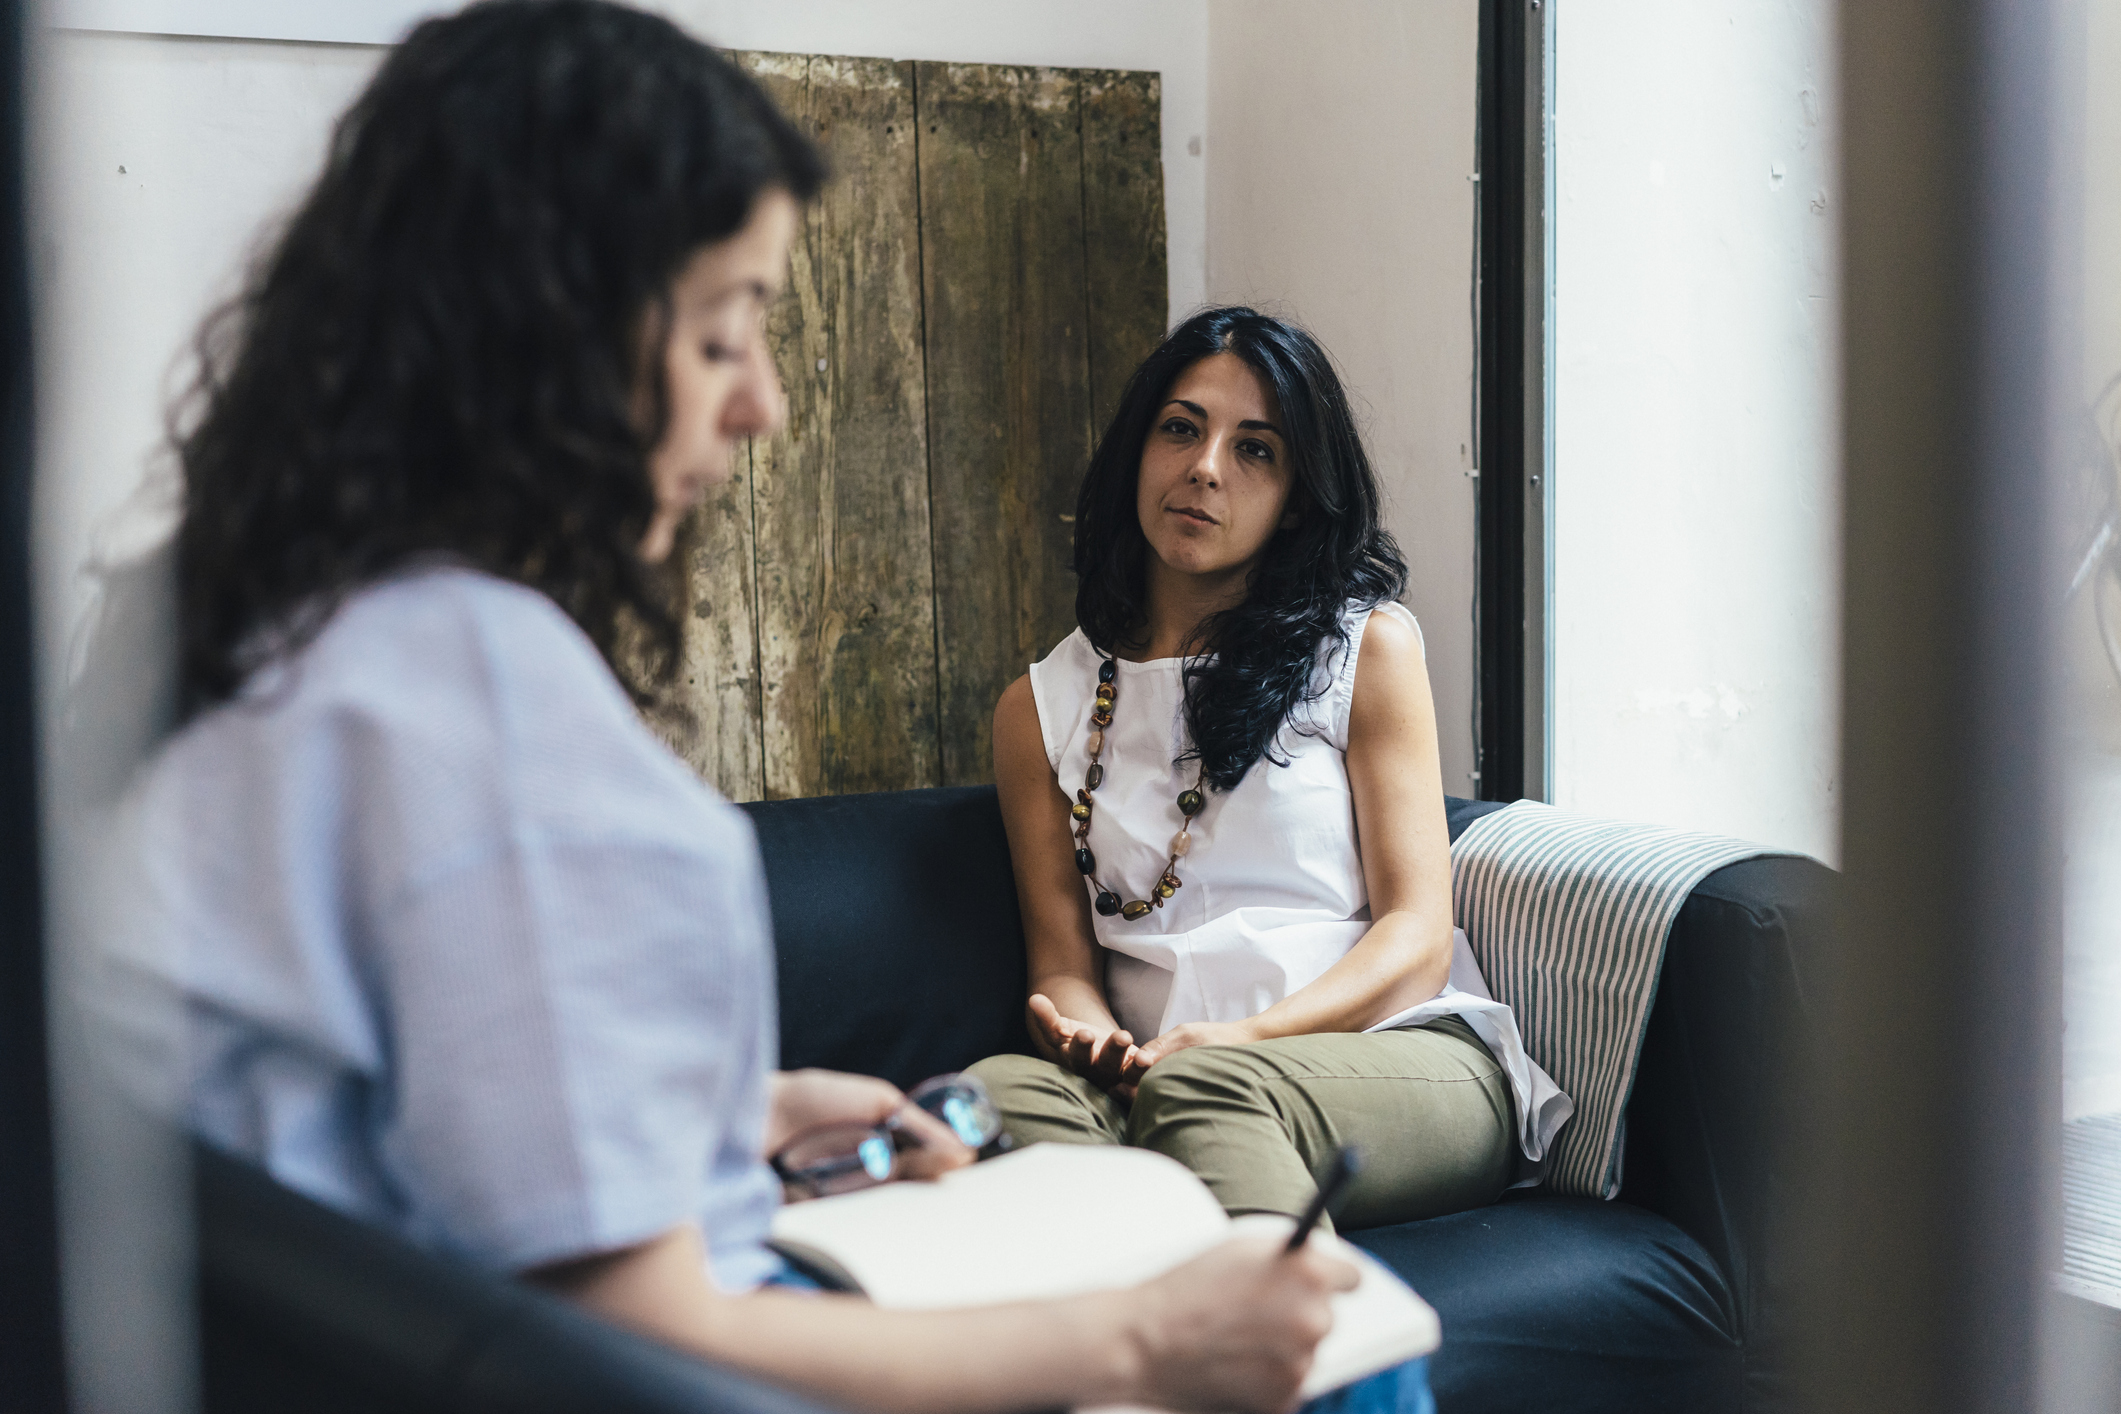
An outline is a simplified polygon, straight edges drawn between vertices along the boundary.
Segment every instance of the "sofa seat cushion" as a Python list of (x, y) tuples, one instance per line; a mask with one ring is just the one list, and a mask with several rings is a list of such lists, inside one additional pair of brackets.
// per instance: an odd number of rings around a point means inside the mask
[(1431, 1362), (1431, 1379), (1442, 1414), (1499, 1414), (1503, 1411), (1622, 1411), (1735, 1409), (1742, 1381), (1741, 1344), (1728, 1283), (1706, 1251), (1672, 1222), (1629, 1204), (1534, 1193), (1512, 1195), (1494, 1206), (1418, 1222), (1345, 1234), (1393, 1268), (1439, 1312), (1444, 1343)]

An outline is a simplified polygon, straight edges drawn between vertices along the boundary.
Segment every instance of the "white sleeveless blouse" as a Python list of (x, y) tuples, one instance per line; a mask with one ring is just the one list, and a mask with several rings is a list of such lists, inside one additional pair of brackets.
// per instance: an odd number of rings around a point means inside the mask
[[(1275, 747), (1286, 768), (1262, 759), (1231, 792), (1205, 790), (1206, 806), (1192, 825), (1192, 851), (1176, 865), (1182, 886), (1164, 907), (1135, 922), (1092, 914), (1096, 938), (1107, 951), (1106, 992), (1118, 1021), (1141, 1041), (1188, 1022), (1248, 1020), (1319, 977), (1352, 948), (1371, 924), (1345, 756), (1356, 664), (1370, 610), (1352, 608), (1344, 619), (1349, 646), (1323, 645), (1317, 669), (1322, 695), (1293, 713)], [(1176, 760), (1187, 748), (1181, 658), (1139, 663), (1117, 661), (1116, 700), (1101, 759), (1104, 768), (1089, 839), (1100, 877), (1125, 900), (1149, 898), (1183, 821), (1175, 798), (1194, 784), (1197, 762)], [(1437, 997), (1368, 1028), (1395, 1030), (1456, 1013), (1472, 1028), (1510, 1076), (1524, 1154), (1535, 1165), (1574, 1106), (1527, 1054), (1511, 1009), (1491, 999), (1462, 931), (1455, 931), (1450, 981)], [(1029, 671), (1047, 757), (1071, 798), (1085, 778), (1099, 655), (1079, 628)], [(1394, 602), (1377, 609), (1421, 634), (1413, 615)]]

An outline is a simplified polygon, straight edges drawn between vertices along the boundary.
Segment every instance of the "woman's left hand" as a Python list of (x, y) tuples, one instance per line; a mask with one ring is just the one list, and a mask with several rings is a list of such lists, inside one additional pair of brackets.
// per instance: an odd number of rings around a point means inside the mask
[(1177, 1026), (1139, 1047), (1126, 1078), (1137, 1083), (1143, 1074), (1156, 1063), (1180, 1051), (1198, 1046), (1245, 1044), (1262, 1038), (1254, 1034), (1250, 1022), (1200, 1022)]

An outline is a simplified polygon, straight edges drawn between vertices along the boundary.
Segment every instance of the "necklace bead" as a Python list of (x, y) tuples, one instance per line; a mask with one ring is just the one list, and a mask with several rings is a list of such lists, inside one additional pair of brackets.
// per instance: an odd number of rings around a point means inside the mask
[(1116, 661), (1109, 658), (1101, 660), (1097, 675), (1099, 683), (1111, 683), (1116, 675)]
[(1104, 742), (1104, 734), (1102, 730), (1092, 731), (1088, 741), (1088, 751), (1093, 760), (1100, 756)]
[(1186, 830), (1182, 830), (1173, 837), (1170, 846), (1170, 853), (1177, 858), (1183, 858), (1188, 854), (1191, 844), (1190, 832)]
[(1201, 812), (1205, 805), (1204, 797), (1197, 788), (1184, 791), (1177, 798), (1177, 804), (1182, 813), (1188, 820)]
[(1094, 791), (1100, 786), (1103, 776), (1103, 768), (1101, 764), (1092, 763), (1086, 772), (1085, 783), (1086, 790)]
[(1137, 921), (1151, 911), (1152, 905), (1145, 901), (1137, 900), (1124, 904), (1121, 910), (1121, 916), (1128, 921)]
[(1094, 874), (1096, 869), (1096, 862), (1094, 854), (1090, 849), (1086, 846), (1078, 848), (1075, 852), (1075, 861), (1077, 869), (1084, 875)]
[(1108, 890), (1100, 890), (1096, 898), (1095, 907), (1098, 914), (1109, 917), (1121, 912), (1122, 904), (1118, 895)]

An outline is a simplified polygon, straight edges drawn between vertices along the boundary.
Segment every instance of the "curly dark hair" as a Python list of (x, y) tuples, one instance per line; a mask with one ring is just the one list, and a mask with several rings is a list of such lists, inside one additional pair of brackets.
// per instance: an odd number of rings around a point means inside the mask
[(1199, 759), (1211, 786), (1232, 790), (1260, 758), (1287, 765), (1275, 742), (1295, 709), (1324, 691), (1315, 666), (1328, 639), (1346, 646), (1343, 616), (1351, 602), (1368, 607), (1399, 597), (1408, 571), (1395, 542), (1380, 522), (1380, 494), (1342, 385), (1323, 347), (1303, 328), (1243, 306), (1205, 309), (1182, 322), (1134, 373), (1091, 459), (1078, 499), (1074, 538), (1077, 623), (1100, 653), (1139, 645), (1146, 621), (1146, 542), (1136, 503), (1145, 440), (1181, 373), (1216, 352), (1234, 354), (1257, 372), (1278, 401), (1293, 478), (1290, 506), (1302, 512), (1296, 527), (1275, 531), (1239, 605), (1209, 618), (1185, 665), (1185, 710), (1192, 743), (1184, 759)]
[(176, 550), (182, 693), (186, 712), (228, 698), (259, 664), (305, 644), (351, 591), (415, 559), (447, 558), (544, 591), (582, 627), (638, 699), (674, 670), (679, 640), (671, 579), (637, 554), (655, 505), (646, 467), (668, 413), (658, 360), (672, 280), (693, 251), (739, 231), (765, 190), (809, 199), (825, 177), (822, 157), (745, 74), (665, 20), (600, 0), (489, 0), (412, 30), (336, 126), (321, 176), (232, 302), (207, 321), (198, 338), (199, 379), (171, 424), (184, 487)]

